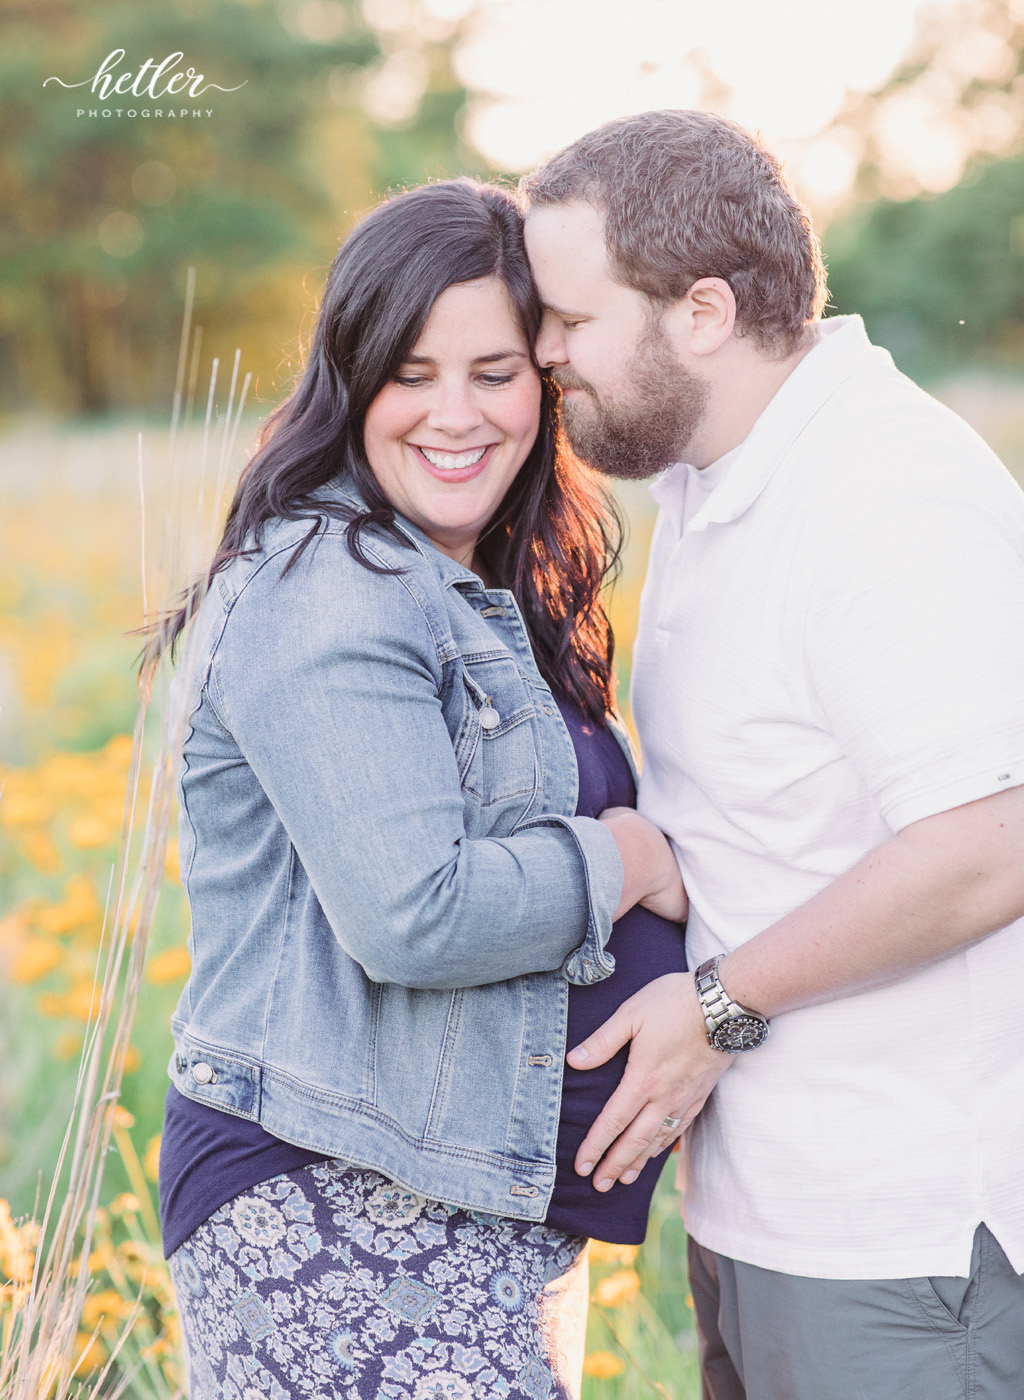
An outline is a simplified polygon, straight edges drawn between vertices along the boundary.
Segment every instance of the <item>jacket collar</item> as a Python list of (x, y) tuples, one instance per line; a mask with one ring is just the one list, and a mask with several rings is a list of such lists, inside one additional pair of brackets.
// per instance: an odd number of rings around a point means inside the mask
[[(465, 584), (482, 589), (485, 585), (476, 573), (447, 556), (435, 546), (418, 526), (396, 511), (394, 517), (396, 526), (418, 552), (429, 561), (437, 573), (443, 587)], [(357, 510), (366, 510), (366, 504), (354, 481), (337, 476), (324, 486), (318, 494), (327, 498), (338, 501)]]
[[(688, 531), (704, 530), (709, 524), (727, 524), (739, 519), (762, 493), (790, 448), (818, 412), (848, 378), (874, 363), (893, 364), (887, 351), (870, 343), (859, 315), (831, 317), (818, 327), (819, 342), (800, 362), (763, 411), (721, 481), (688, 525)], [(670, 467), (649, 488), (654, 501), (679, 524), (688, 468), (684, 462)]]

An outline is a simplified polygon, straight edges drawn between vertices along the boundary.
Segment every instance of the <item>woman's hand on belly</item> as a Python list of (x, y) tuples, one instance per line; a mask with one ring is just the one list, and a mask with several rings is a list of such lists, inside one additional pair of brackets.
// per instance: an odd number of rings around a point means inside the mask
[(626, 807), (611, 807), (602, 812), (598, 819), (608, 827), (616, 841), (624, 869), (624, 881), (621, 901), (613, 919), (618, 919), (636, 904), (640, 904), (664, 918), (681, 923), (687, 919), (688, 902), (676, 860), (669, 841), (660, 830), (634, 809)]

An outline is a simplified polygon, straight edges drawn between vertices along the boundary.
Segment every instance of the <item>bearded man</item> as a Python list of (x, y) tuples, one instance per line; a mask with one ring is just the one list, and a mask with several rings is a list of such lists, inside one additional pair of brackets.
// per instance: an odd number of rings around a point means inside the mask
[(577, 453), (610, 476), (659, 477), (651, 490), (659, 507), (632, 671), (634, 712), (645, 756), (639, 808), (672, 838), (689, 896), (688, 954), (697, 971), (653, 981), (568, 1058), (576, 1068), (597, 1065), (631, 1040), (628, 1070), (576, 1158), (599, 1191), (630, 1180), (678, 1123), (687, 1132), (682, 1177), (705, 1396), (713, 1400), (940, 1400), (1020, 1397), (1024, 1370), (1024, 495), (971, 428), (903, 377), (854, 316), (821, 320), (825, 276), (811, 225), (770, 153), (750, 134), (706, 112), (654, 112), (612, 123), (582, 138), (524, 180), (527, 246), (546, 311), (537, 354), (562, 386), (565, 427)]

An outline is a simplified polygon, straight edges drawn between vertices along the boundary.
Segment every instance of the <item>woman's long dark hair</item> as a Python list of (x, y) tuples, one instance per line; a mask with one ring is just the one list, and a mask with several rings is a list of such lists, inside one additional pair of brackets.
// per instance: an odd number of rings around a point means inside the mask
[[(522, 221), (512, 194), (497, 187), (463, 179), (425, 185), (387, 200), (367, 216), (344, 242), (330, 270), (306, 367), (295, 393), (267, 420), (257, 451), (242, 474), (209, 575), (196, 582), (150, 643), (151, 652), (174, 642), (195, 611), (210, 581), (235, 557), (257, 552), (265, 525), (272, 519), (311, 520), (310, 530), (295, 549), (289, 568), (323, 527), (325, 516), (346, 520), (348, 549), (366, 568), (375, 568), (360, 548), (362, 532), (373, 527), (408, 545), (366, 458), (362, 431), (368, 408), (410, 354), (439, 295), (451, 285), (493, 276), (503, 282), (528, 344), (534, 345), (542, 314), (523, 245)], [(540, 671), (558, 696), (578, 703), (593, 720), (603, 721), (613, 702), (612, 636), (600, 598), (601, 586), (618, 561), (622, 527), (613, 505), (567, 448), (558, 429), (556, 390), (544, 375), (539, 436), (476, 549), (494, 583), (513, 592), (525, 617)], [(316, 495), (334, 477), (354, 481), (367, 509), (357, 512)]]

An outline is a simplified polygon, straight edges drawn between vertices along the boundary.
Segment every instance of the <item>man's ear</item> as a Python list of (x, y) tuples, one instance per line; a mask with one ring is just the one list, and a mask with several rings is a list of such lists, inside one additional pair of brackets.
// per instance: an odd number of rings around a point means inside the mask
[(706, 356), (718, 350), (732, 336), (736, 319), (736, 304), (732, 289), (722, 277), (705, 277), (694, 282), (682, 298), (669, 306), (663, 316), (664, 329), (679, 350), (698, 356)]

